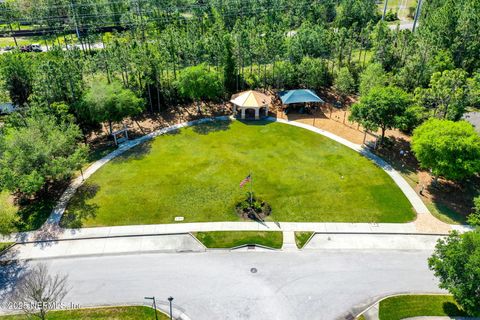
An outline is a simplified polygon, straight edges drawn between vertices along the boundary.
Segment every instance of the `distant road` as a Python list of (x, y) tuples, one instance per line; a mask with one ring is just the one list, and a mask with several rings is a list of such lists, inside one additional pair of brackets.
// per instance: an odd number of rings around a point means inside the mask
[[(156, 296), (159, 304), (165, 309), (167, 296), (174, 296), (174, 306), (178, 307), (193, 320), (247, 319), (266, 320), (345, 319), (346, 313), (354, 309), (358, 312), (376, 297), (399, 292), (443, 292), (437, 288), (437, 281), (426, 265), (430, 251), (371, 250), (308, 250), (297, 252), (261, 252), (211, 251), (203, 253), (173, 253), (139, 254), (53, 259), (45, 260), (52, 272), (68, 273), (71, 290), (65, 300), (82, 306), (120, 304), (143, 304), (145, 296)], [(14, 284), (19, 268), (2, 265), (0, 269), (0, 289)], [(38, 263), (38, 259), (28, 264)]]
[[(95, 44), (91, 44), (90, 47), (92, 49), (103, 49), (103, 44), (101, 43), (93, 43)], [(47, 48), (48, 47), (44, 45), (40, 45), (41, 48), (43, 52), (50, 51), (48, 50), (52, 48), (52, 46), (50, 46)], [(69, 45), (69, 47), (75, 47), (81, 49), (82, 49), (82, 46), (80, 44), (77, 44), (73, 45)], [(6, 51), (1, 48), (0, 50), (0, 54), (6, 53), (11, 51)], [(63, 46), (62, 44), (62, 50), (67, 50), (67, 49), (64, 44)], [(32, 44), (37, 42), (34, 41), (30, 42), (32, 43)], [(20, 45), (19, 47), (21, 47)]]
[[(389, 24), (389, 28), (392, 30), (394, 30), (398, 27), (396, 26), (399, 25), (400, 30), (412, 30), (413, 28), (413, 21), (398, 21), (400, 22), (390, 25)], [(417, 22), (417, 26), (418, 28), (418, 24)]]

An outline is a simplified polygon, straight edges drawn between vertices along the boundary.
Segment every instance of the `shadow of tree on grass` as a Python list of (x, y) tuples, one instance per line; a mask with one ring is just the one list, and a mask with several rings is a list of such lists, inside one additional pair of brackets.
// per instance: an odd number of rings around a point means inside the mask
[(98, 184), (86, 183), (77, 190), (75, 196), (71, 200), (69, 204), (68, 209), (64, 214), (62, 218), (60, 223), (61, 227), (66, 228), (70, 228), (74, 229), (83, 227), (83, 224), (85, 220), (91, 219), (96, 217), (96, 213), (98, 209), (98, 205), (96, 204), (88, 203), (88, 199), (89, 200), (95, 197), (100, 188)]
[(133, 160), (140, 160), (142, 159), (151, 152), (152, 144), (153, 140), (150, 140), (143, 142), (122, 154), (111, 161), (117, 163), (119, 162), (123, 162)]
[(463, 316), (467, 316), (469, 315), (462, 310), (460, 310), (456, 304), (451, 302), (446, 302), (444, 303), (443, 304), (443, 311), (444, 311), (446, 315), (453, 317)]
[(193, 131), (197, 133), (202, 135), (206, 135), (212, 132), (225, 131), (229, 129), (231, 124), (231, 120), (216, 120), (214, 121), (210, 121), (199, 124), (193, 126)]

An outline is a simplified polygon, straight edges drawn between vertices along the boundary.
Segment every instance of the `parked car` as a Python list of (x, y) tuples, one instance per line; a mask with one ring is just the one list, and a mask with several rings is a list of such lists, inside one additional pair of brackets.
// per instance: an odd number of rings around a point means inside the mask
[(38, 44), (32, 44), (31, 47), (32, 47), (32, 51), (35, 52), (41, 52), (43, 51), (40, 45)]
[(23, 52), (31, 52), (33, 51), (31, 47), (31, 45), (28, 45), (20, 47), (20, 51)]
[(38, 44), (31, 44), (29, 45), (23, 46), (20, 48), (21, 52), (42, 52), (41, 46)]

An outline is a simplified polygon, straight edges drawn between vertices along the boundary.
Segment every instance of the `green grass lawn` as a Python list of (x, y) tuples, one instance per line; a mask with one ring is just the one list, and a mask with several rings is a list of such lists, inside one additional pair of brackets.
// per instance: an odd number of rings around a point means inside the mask
[[(115, 307), (101, 308), (83, 309), (63, 311), (52, 311), (47, 314), (47, 319), (52, 320), (69, 320), (73, 319), (90, 320), (128, 320), (151, 319), (155, 319), (154, 309), (142, 306), (132, 306), (130, 307)], [(30, 319), (23, 315), (11, 315), (7, 316), (0, 316), (0, 320), (23, 320)], [(157, 311), (158, 319), (161, 320), (166, 320), (170, 318), (162, 313)]]
[(272, 208), (271, 220), (282, 221), (382, 222), (405, 222), (413, 220), (415, 215), (407, 199), (389, 176), (369, 160), (356, 152), (327, 138), (307, 130), (280, 123), (260, 122), (251, 123), (219, 121), (214, 123), (195, 126), (164, 135), (131, 150), (105, 165), (89, 178), (73, 198), (67, 209), (62, 224), (68, 227), (171, 223), (177, 215), (184, 217), (184, 222), (223, 221), (240, 220), (234, 210), (235, 204), (244, 198), (249, 186), (239, 189), (239, 182), (252, 171), (256, 195), (269, 203)]
[(0, 212), (8, 212), (15, 213), (18, 217), (17, 221), (14, 224), (14, 231), (25, 231), (36, 230), (43, 224), (50, 214), (55, 204), (55, 200), (51, 197), (47, 197), (33, 201), (20, 207), (12, 203), (10, 193), (6, 191), (0, 191)]
[(247, 244), (257, 244), (277, 249), (281, 249), (283, 242), (283, 236), (282, 232), (272, 231), (217, 231), (213, 232), (198, 232), (193, 235), (208, 248), (231, 248)]
[(467, 224), (467, 220), (466, 217), (440, 203), (434, 203), (430, 202), (426, 204), (433, 216), (442, 221), (449, 224)]
[(12, 242), (0, 242), (0, 252), (1, 252), (12, 245), (14, 243)]
[(299, 249), (303, 248), (303, 247), (310, 238), (314, 232), (312, 232), (306, 231), (308, 232), (295, 232), (295, 240), (296, 244)]
[(463, 311), (459, 310), (459, 307), (451, 296), (447, 295), (405, 295), (388, 298), (380, 302), (379, 316), (380, 320), (398, 320), (410, 317), (423, 316), (463, 316), (467, 315)]

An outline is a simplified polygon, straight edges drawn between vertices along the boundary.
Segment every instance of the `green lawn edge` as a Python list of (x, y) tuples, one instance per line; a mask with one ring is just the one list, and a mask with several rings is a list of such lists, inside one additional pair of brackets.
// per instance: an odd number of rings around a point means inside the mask
[(390, 297), (381, 301), (379, 305), (379, 320), (398, 320), (411, 317), (424, 316), (466, 316), (465, 312), (463, 312), (455, 301), (452, 296), (448, 295), (403, 295), (399, 296)]
[[(110, 307), (78, 309), (74, 310), (51, 311), (47, 315), (48, 320), (69, 320), (73, 319), (90, 320), (127, 320), (150, 319), (154, 319), (155, 317), (154, 309), (146, 306), (124, 306), (120, 307)], [(24, 320), (29, 319), (25, 314), (17, 314), (15, 315), (0, 316), (0, 320)], [(167, 315), (157, 310), (156, 312), (159, 320), (168, 320), (169, 318)]]
[(307, 242), (312, 236), (315, 233), (311, 231), (296, 231), (295, 234), (295, 241), (298, 249), (302, 249)]
[[(61, 223), (62, 227), (70, 228), (146, 224), (173, 223), (176, 216), (183, 216), (186, 222), (225, 221), (239, 221), (232, 206), (245, 194), (238, 187), (238, 182), (244, 178), (245, 170), (232, 170), (231, 163), (237, 162), (245, 166), (245, 159), (256, 162), (262, 153), (262, 160), (280, 168), (258, 167), (255, 173), (255, 191), (272, 205), (272, 218), (276, 221), (311, 222), (377, 222), (404, 223), (414, 221), (416, 214), (406, 196), (388, 175), (369, 159), (332, 140), (304, 129), (273, 122), (259, 122), (254, 125), (241, 122), (216, 121), (212, 123), (192, 126), (161, 136), (135, 147), (103, 166), (79, 188), (69, 203)], [(249, 138), (239, 143), (239, 133), (263, 137), (257, 143), (265, 143), (252, 151)], [(275, 149), (268, 151), (263, 148), (276, 138), (278, 142)], [(272, 162), (267, 159), (279, 154), (284, 161)], [(327, 201), (336, 195), (349, 200), (332, 202)], [(315, 175), (306, 173), (316, 169), (320, 180), (310, 181)], [(202, 156), (216, 151), (219, 156), (209, 159)], [(370, 181), (367, 186), (358, 187), (367, 175)], [(300, 163), (305, 164), (309, 170), (297, 170)], [(288, 144), (278, 147), (278, 143), (288, 139)], [(158, 158), (162, 160), (169, 165), (160, 165)], [(270, 132), (269, 139), (265, 139), (266, 132)], [(138, 182), (133, 189), (131, 181)], [(364, 165), (351, 167), (351, 163)], [(192, 174), (184, 175), (188, 170), (192, 170)], [(309, 150), (300, 155), (299, 150)], [(125, 212), (133, 213), (126, 217)], [(300, 157), (292, 162), (294, 156)], [(177, 150), (183, 150), (180, 156)]]
[(249, 244), (254, 244), (276, 249), (281, 249), (283, 242), (283, 233), (278, 231), (214, 231), (210, 232), (196, 232), (192, 234), (203, 244), (208, 248), (220, 248), (227, 249)]
[(4, 252), (6, 250), (15, 243), (13, 242), (0, 242), (0, 254)]

